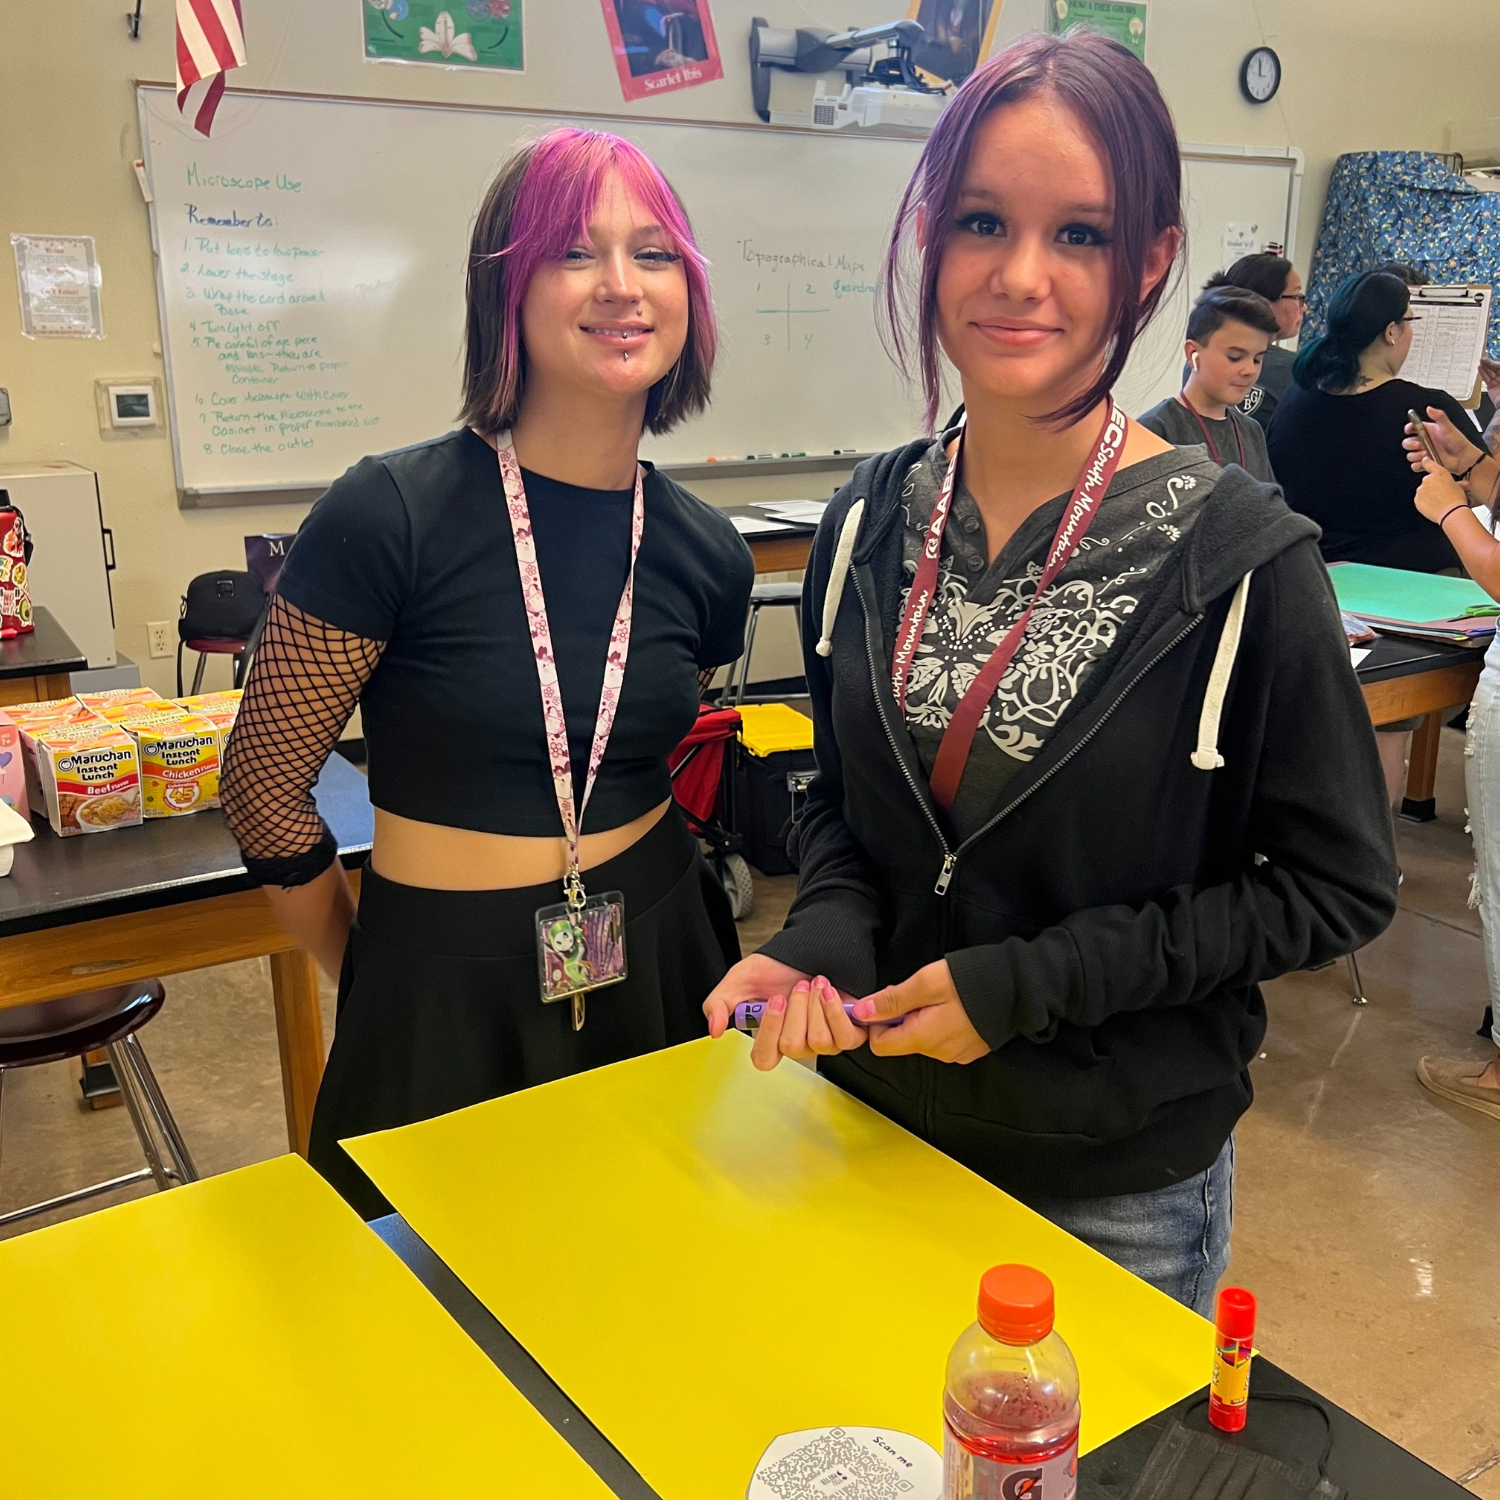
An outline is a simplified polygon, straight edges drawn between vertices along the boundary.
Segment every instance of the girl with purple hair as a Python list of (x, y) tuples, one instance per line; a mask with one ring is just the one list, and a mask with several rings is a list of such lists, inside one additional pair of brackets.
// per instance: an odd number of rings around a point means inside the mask
[(822, 519), (803, 593), (818, 772), (798, 829), (799, 891), (783, 930), (731, 971), (704, 1006), (716, 1036), (740, 1001), (766, 1001), (751, 1060), (811, 1057), (837, 1083), (1176, 1298), (1207, 1313), (1228, 1254), (1235, 1122), (1251, 1102), (1250, 1067), (1267, 1025), (1259, 981), (1348, 953), (1380, 933), (1395, 912), (1396, 871), (1378, 759), (1313, 526), (1240, 468), (1220, 469), (1201, 448), (1176, 449), (1127, 419), (1110, 395), (1182, 252), (1181, 167), (1172, 121), (1149, 71), (1125, 48), (1087, 31), (1024, 38), (976, 69), (937, 123), (899, 210), (886, 270), (885, 318), (896, 359), (920, 373), (930, 431), (952, 373), (967, 419), (861, 465)]
[[(738, 657), (754, 563), (729, 521), (636, 458), (643, 430), (661, 434), (706, 405), (717, 337), (705, 263), (673, 189), (640, 150), (616, 136), (562, 128), (519, 150), (500, 171), (476, 216), (468, 262), (462, 425), (441, 437), (358, 463), (312, 509), (281, 572), (227, 757), (222, 800), (248, 867), (285, 926), (339, 983), (337, 1032), (314, 1112), (309, 1159), (368, 1218), (390, 1209), (338, 1141), (399, 1125), (704, 1034), (701, 1002), (740, 952), (727, 900), (673, 806), (666, 758), (697, 720), (700, 676)], [(310, 788), (357, 702), (361, 708), (376, 832), (357, 907)]]

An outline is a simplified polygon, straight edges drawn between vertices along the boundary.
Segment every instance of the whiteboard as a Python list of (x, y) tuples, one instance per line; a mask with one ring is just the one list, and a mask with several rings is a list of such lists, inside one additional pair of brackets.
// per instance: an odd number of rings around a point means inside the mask
[[(427, 438), (452, 428), (459, 404), (465, 263), (471, 220), (496, 170), (515, 145), (566, 121), (556, 116), (374, 102), (225, 94), (209, 141), (181, 121), (168, 88), (141, 86), (139, 100), (149, 183), (178, 486), (188, 493), (323, 487), (361, 457)], [(711, 272), (723, 338), (710, 411), (642, 448), (658, 462), (700, 463), (708, 458), (882, 450), (907, 441), (917, 429), (918, 405), (885, 358), (874, 323), (874, 289), (884, 243), (922, 142), (631, 120), (608, 122), (657, 161), (686, 202)]]
[[(1290, 255), (1296, 243), (1297, 219), (1304, 165), (1300, 149), (1219, 145), (1183, 145), (1184, 210), (1187, 232), (1185, 268), (1151, 324), (1134, 347), (1116, 393), (1127, 414), (1137, 415), (1179, 390), (1184, 362), (1183, 344), (1188, 311), (1208, 277), (1246, 253), (1246, 239), (1258, 250), (1274, 242)], [(1226, 232), (1233, 225), (1240, 241), (1226, 246)]]
[[(177, 483), (189, 496), (322, 488), (365, 454), (386, 451), (448, 431), (459, 407), (465, 257), (472, 218), (497, 168), (517, 143), (565, 122), (566, 116), (386, 102), (226, 93), (208, 141), (181, 120), (168, 87), (141, 85), (138, 94), (151, 209)], [(711, 271), (722, 336), (711, 410), (642, 448), (656, 462), (698, 465), (708, 459), (882, 451), (919, 431), (919, 402), (893, 369), (877, 335), (873, 290), (899, 197), (916, 165), (921, 141), (627, 119), (604, 122), (642, 147), (666, 172), (687, 204)], [(1183, 146), (1188, 243), (1187, 273), (1133, 352), (1117, 394), (1132, 415), (1177, 389), (1189, 296), (1222, 264), (1226, 224), (1254, 230), (1259, 242), (1294, 244), (1303, 159), (1296, 149)]]

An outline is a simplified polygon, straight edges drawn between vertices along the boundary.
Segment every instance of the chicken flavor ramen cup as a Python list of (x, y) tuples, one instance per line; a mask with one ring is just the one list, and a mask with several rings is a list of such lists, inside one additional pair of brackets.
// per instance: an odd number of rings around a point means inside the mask
[(143, 813), (146, 818), (161, 818), (185, 815), (218, 806), (221, 759), (221, 734), (215, 724), (200, 716), (187, 715), (129, 727), (129, 731), (139, 750)]

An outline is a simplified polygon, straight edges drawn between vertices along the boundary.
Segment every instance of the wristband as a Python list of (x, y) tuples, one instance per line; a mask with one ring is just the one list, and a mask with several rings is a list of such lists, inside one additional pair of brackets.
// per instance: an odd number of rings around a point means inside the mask
[(1447, 518), (1457, 511), (1470, 509), (1468, 503), (1464, 502), (1451, 507), (1438, 522), (1440, 529), (1444, 528)]
[(1452, 475), (1457, 482), (1462, 483), (1467, 480), (1469, 476), (1479, 464), (1487, 455), (1481, 454), (1480, 457), (1476, 458), (1467, 469), (1460, 473)]

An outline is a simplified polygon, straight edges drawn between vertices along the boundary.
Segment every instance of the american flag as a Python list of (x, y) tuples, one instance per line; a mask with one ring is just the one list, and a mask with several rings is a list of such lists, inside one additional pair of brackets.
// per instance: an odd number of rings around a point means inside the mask
[(176, 0), (176, 76), (178, 108), (207, 137), (225, 85), (225, 71), (244, 65), (246, 58), (240, 0)]

